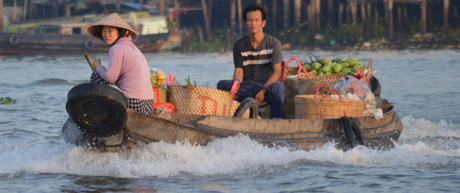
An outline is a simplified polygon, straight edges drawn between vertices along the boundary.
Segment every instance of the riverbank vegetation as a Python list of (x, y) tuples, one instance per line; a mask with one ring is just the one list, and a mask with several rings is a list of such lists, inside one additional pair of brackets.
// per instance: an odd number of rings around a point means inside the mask
[[(369, 39), (365, 38), (362, 27), (357, 30), (358, 34), (356, 39), (351, 39), (349, 31), (351, 27), (347, 24), (343, 24), (341, 28), (345, 31), (342, 35), (344, 39), (340, 42), (338, 39), (339, 33), (337, 28), (327, 25), (319, 32), (313, 35), (314, 39), (308, 38), (312, 36), (309, 32), (302, 31), (297, 33), (282, 31), (276, 31), (268, 34), (273, 36), (282, 42), (283, 49), (305, 49), (344, 50), (369, 50), (392, 49), (460, 49), (460, 28), (450, 29), (444, 34), (434, 32), (423, 35), (419, 33), (409, 34), (396, 34), (395, 40), (390, 40), (385, 37), (385, 29), (383, 24), (372, 24), (372, 33), (376, 34)], [(217, 30), (212, 30), (212, 35), (202, 41), (201, 42), (198, 28), (191, 28), (189, 36), (184, 40), (182, 45), (176, 50), (182, 52), (222, 52), (231, 51), (235, 42), (240, 38), (237, 34), (229, 32), (230, 30), (221, 29)]]
[(439, 1), (422, 0), (418, 1), (406, 0), (393, 1), (373, 0), (277, 0), (251, 0), (242, 2), (238, 0), (223, 0), (219, 1), (211, 0), (193, 1), (183, 0), (177, 7), (196, 7), (195, 11), (191, 9), (175, 19), (179, 26), (189, 30), (190, 34), (178, 50), (186, 52), (216, 52), (231, 51), (234, 42), (248, 33), (239, 17), (240, 11), (239, 1), (242, 8), (250, 3), (258, 3), (267, 8), (268, 13), (267, 22), (264, 32), (275, 37), (281, 41), (284, 49), (330, 49), (334, 50), (345, 49), (371, 50), (384, 49), (417, 49), (460, 48), (460, 1), (445, 0)]
[[(153, 16), (166, 16), (169, 20), (168, 25), (171, 32), (181, 28), (190, 32), (180, 47), (175, 51), (192, 52), (217, 52), (230, 51), (235, 41), (247, 34), (247, 30), (241, 17), (242, 11), (247, 4), (254, 3), (260, 4), (268, 10), (267, 23), (263, 31), (281, 40), (284, 49), (364, 49), (369, 50), (384, 49), (459, 48), (460, 42), (460, 0), (454, 0), (243, 0), (176, 0), (172, 1), (160, 0), (134, 0), (133, 3), (139, 3), (139, 9), (147, 10)], [(13, 9), (23, 9), (22, 21), (31, 20), (39, 18), (49, 18), (106, 14), (112, 11), (136, 11), (132, 8), (126, 9), (120, 9), (120, 3), (115, 10), (102, 6), (99, 0), (83, 3), (79, 0), (75, 6), (67, 1), (49, 3), (53, 0), (44, 0), (48, 4), (25, 0), (0, 0), (6, 6), (18, 5)]]

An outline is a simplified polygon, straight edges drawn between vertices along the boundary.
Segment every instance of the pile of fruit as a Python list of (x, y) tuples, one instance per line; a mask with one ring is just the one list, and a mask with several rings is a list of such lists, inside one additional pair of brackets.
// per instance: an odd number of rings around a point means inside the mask
[(165, 81), (166, 79), (163, 72), (154, 68), (153, 68), (151, 69), (150, 70), (150, 76), (151, 82), (153, 87), (162, 88), (164, 88)]
[(363, 61), (352, 58), (354, 57), (346, 58), (344, 57), (331, 60), (328, 58), (317, 59), (315, 56), (316, 60), (312, 60), (312, 62), (310, 63), (304, 63), (303, 66), (308, 70), (309, 74), (316, 75), (320, 76), (320, 75), (343, 74), (353, 74), (360, 69), (366, 70), (368, 68), (364, 66), (363, 65)]

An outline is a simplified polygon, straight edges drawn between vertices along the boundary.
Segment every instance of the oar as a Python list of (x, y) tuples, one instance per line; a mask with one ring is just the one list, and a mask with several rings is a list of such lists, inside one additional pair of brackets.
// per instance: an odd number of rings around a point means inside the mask
[(85, 51), (83, 54), (87, 61), (93, 71), (95, 71), (94, 67), (93, 66), (92, 60), (91, 59)]

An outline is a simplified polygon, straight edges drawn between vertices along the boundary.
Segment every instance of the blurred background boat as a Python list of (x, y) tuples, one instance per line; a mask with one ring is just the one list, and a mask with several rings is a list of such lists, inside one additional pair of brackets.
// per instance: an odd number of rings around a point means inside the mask
[[(188, 34), (185, 30), (180, 30), (174, 27), (168, 26), (168, 17), (158, 13), (157, 8), (130, 2), (121, 2), (115, 3), (102, 0), (93, 0), (93, 5), (103, 6), (103, 10), (96, 11), (92, 14), (86, 14), (82, 16), (73, 16), (49, 18), (19, 22), (7, 22), (6, 28), (6, 32), (0, 33), (0, 54), (78, 54), (84, 52), (92, 53), (99, 52), (107, 52), (110, 47), (106, 45), (100, 40), (88, 34), (87, 27), (93, 23), (105, 17), (113, 12), (118, 12), (121, 17), (139, 34), (139, 38), (133, 41), (141, 51), (146, 52), (165, 50), (171, 50), (177, 48), (181, 45), (182, 41)], [(82, 6), (80, 1), (76, 1), (76, 6)], [(116, 9), (110, 9), (114, 4)], [(103, 12), (100, 14), (93, 14), (97, 12)]]

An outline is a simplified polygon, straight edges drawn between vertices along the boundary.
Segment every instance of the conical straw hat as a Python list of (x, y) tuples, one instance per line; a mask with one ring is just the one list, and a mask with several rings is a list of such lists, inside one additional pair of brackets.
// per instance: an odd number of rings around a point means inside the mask
[(116, 13), (114, 13), (95, 23), (89, 27), (88, 28), (87, 30), (90, 35), (97, 37), (97, 34), (102, 32), (100, 31), (102, 26), (111, 26), (125, 29), (129, 31), (130, 31), (130, 35), (134, 41), (138, 36), (138, 35), (121, 17)]

